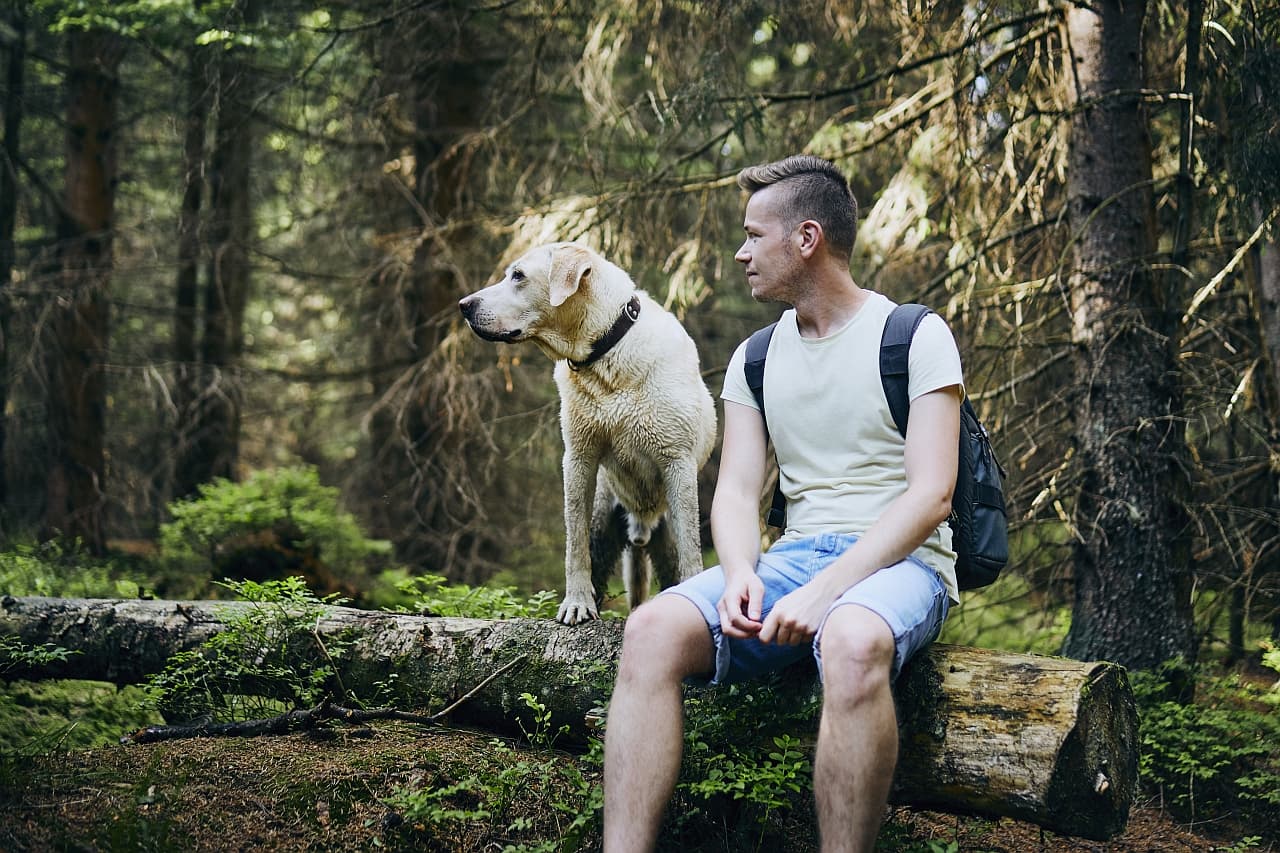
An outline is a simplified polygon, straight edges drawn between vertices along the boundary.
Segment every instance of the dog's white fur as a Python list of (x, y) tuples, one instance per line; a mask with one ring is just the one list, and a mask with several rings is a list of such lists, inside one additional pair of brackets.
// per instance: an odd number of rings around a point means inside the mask
[[(620, 556), (629, 605), (633, 609), (647, 598), (654, 564), (663, 588), (701, 571), (697, 475), (713, 448), (716, 429), (715, 407), (701, 376), (696, 346), (677, 319), (637, 287), (627, 273), (583, 244), (554, 242), (531, 250), (508, 267), (502, 280), (463, 299), (459, 306), (473, 330), (483, 338), (501, 342), (532, 341), (555, 362), (554, 376), (561, 400), (560, 418), (565, 449), (563, 466), (566, 537), (566, 589), (557, 620), (572, 625), (597, 617), (606, 577)], [(590, 366), (572, 370), (569, 361), (583, 361), (616, 321), (633, 295), (638, 295), (642, 306), (637, 321), (609, 352)]]

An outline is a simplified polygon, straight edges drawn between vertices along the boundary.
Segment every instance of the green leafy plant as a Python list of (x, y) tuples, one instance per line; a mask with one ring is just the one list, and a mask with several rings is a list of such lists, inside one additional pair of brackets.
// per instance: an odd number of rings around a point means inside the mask
[(433, 573), (405, 578), (397, 585), (412, 601), (404, 610), (434, 616), (460, 616), (489, 619), (524, 618), (551, 618), (555, 616), (559, 599), (554, 592), (542, 590), (527, 598), (521, 598), (513, 586), (473, 587), (462, 584), (451, 584), (442, 576)]
[(16, 636), (6, 635), (0, 637), (0, 676), (20, 666), (40, 666), (51, 662), (67, 660), (71, 654), (76, 653), (50, 643), (39, 646), (30, 646)]
[(1232, 814), (1244, 825), (1273, 832), (1280, 828), (1280, 756), (1274, 745), (1280, 742), (1280, 723), (1270, 699), (1271, 691), (1233, 675), (1199, 678), (1195, 701), (1186, 703), (1169, 699), (1169, 673), (1163, 668), (1151, 673), (1132, 673), (1133, 683), (1140, 710), (1140, 773), (1143, 784), (1176, 813), (1189, 820), (1211, 815)]
[(727, 832), (733, 849), (772, 850), (784, 841), (787, 826), (810, 819), (812, 796), (811, 748), (794, 735), (811, 727), (820, 698), (816, 692), (796, 697), (796, 687), (784, 672), (757, 683), (737, 685), (695, 693), (685, 699), (685, 749), (676, 795), (680, 805), (671, 811), (669, 832), (691, 848), (703, 843), (706, 832)]
[(534, 746), (549, 749), (553, 746), (556, 739), (569, 731), (569, 725), (563, 725), (556, 731), (552, 733), (552, 715), (548, 706), (537, 699), (533, 694), (527, 692), (520, 694), (519, 699), (533, 712), (534, 724), (532, 729), (526, 728), (522, 722), (519, 724), (528, 741)]
[(222, 584), (254, 607), (224, 614), (227, 627), (198, 648), (171, 656), (163, 671), (151, 678), (148, 685), (148, 704), (172, 720), (208, 719), (219, 723), (276, 715), (282, 709), (314, 706), (324, 697), (342, 692), (335, 663), (350, 645), (350, 639), (329, 637), (322, 640), (313, 628), (330, 604), (339, 603), (341, 599), (316, 597), (298, 577), (265, 582), (241, 581)]
[(798, 740), (788, 735), (780, 735), (772, 738), (776, 749), (768, 751), (765, 758), (745, 755), (736, 749), (731, 751), (732, 756), (721, 753), (707, 759), (705, 775), (688, 783), (688, 791), (708, 799), (717, 795), (727, 795), (736, 800), (744, 800), (760, 808), (756, 810), (755, 819), (759, 824), (767, 823), (774, 809), (790, 807), (789, 794), (798, 794), (810, 788), (808, 780), (812, 767)]
[(535, 853), (580, 850), (599, 833), (604, 794), (598, 780), (603, 755), (599, 741), (593, 741), (588, 752), (578, 759), (551, 751), (549, 729), (545, 726), (529, 741), (535, 747), (531, 757), (497, 738), (490, 742), (491, 751), (482, 765), (473, 761), (457, 766), (466, 769), (453, 778), (454, 767), (445, 767), (427, 784), (397, 786), (384, 803), (403, 819), (408, 836), (424, 836), (438, 842), (451, 838), (453, 847), (480, 848), (482, 839), (522, 836), (542, 839), (533, 843), (505, 844), (502, 850)]
[(390, 544), (366, 538), (353, 515), (340, 509), (338, 490), (321, 484), (315, 468), (295, 467), (258, 471), (241, 483), (218, 479), (200, 486), (198, 498), (169, 504), (170, 522), (162, 525), (160, 533), (161, 552), (169, 563), (201, 568), (207, 573), (265, 580), (273, 576), (307, 571), (354, 579), (368, 574), (367, 559), (390, 552)]
[[(1261, 661), (1264, 666), (1280, 674), (1280, 649), (1271, 642), (1267, 641), (1262, 644), (1262, 656)], [(1265, 697), (1266, 701), (1274, 705), (1280, 705), (1280, 679), (1277, 679)]]
[(126, 569), (113, 560), (93, 557), (85, 552), (78, 542), (68, 545), (53, 540), (36, 544), (17, 542), (0, 554), (0, 589), (12, 596), (33, 596), (107, 598), (137, 598), (142, 591), (142, 585), (135, 579), (129, 577)]

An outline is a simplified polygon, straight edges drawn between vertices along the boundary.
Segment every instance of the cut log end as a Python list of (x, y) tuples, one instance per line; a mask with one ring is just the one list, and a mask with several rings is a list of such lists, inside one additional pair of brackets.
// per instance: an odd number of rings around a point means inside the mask
[(1110, 839), (1123, 830), (1138, 784), (1138, 720), (1136, 707), (1125, 669), (1114, 664), (1100, 663), (1092, 670), (1083, 685), (1076, 724), (1064, 740), (1046, 798), (1049, 813), (1073, 834), (1100, 840)]

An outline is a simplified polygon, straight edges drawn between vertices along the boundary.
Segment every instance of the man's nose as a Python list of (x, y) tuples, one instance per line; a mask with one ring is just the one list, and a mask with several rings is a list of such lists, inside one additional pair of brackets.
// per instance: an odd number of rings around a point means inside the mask
[(734, 256), (734, 260), (741, 263), (746, 263), (749, 261), (750, 257), (745, 244), (745, 242), (737, 251)]

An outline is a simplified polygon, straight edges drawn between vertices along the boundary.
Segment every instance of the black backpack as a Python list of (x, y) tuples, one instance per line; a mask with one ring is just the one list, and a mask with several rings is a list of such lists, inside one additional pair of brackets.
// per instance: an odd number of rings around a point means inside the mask
[[(957, 554), (956, 575), (960, 590), (976, 589), (992, 583), (1008, 561), (1008, 539), (1002, 480), (1005, 472), (994, 457), (987, 431), (979, 421), (969, 401), (962, 401), (957, 477), (949, 522), (953, 536), (952, 545)], [(908, 304), (895, 307), (885, 325), (880, 347), (880, 371), (883, 388), (894, 422), (905, 439), (909, 410), (908, 387), (908, 358), (911, 341), (920, 323), (931, 310), (922, 305)], [(745, 371), (748, 384), (764, 417), (763, 381), (765, 360), (776, 322), (755, 332), (748, 341), (745, 356)], [(775, 489), (767, 520), (770, 526), (785, 528), (785, 500), (779, 484)]]

